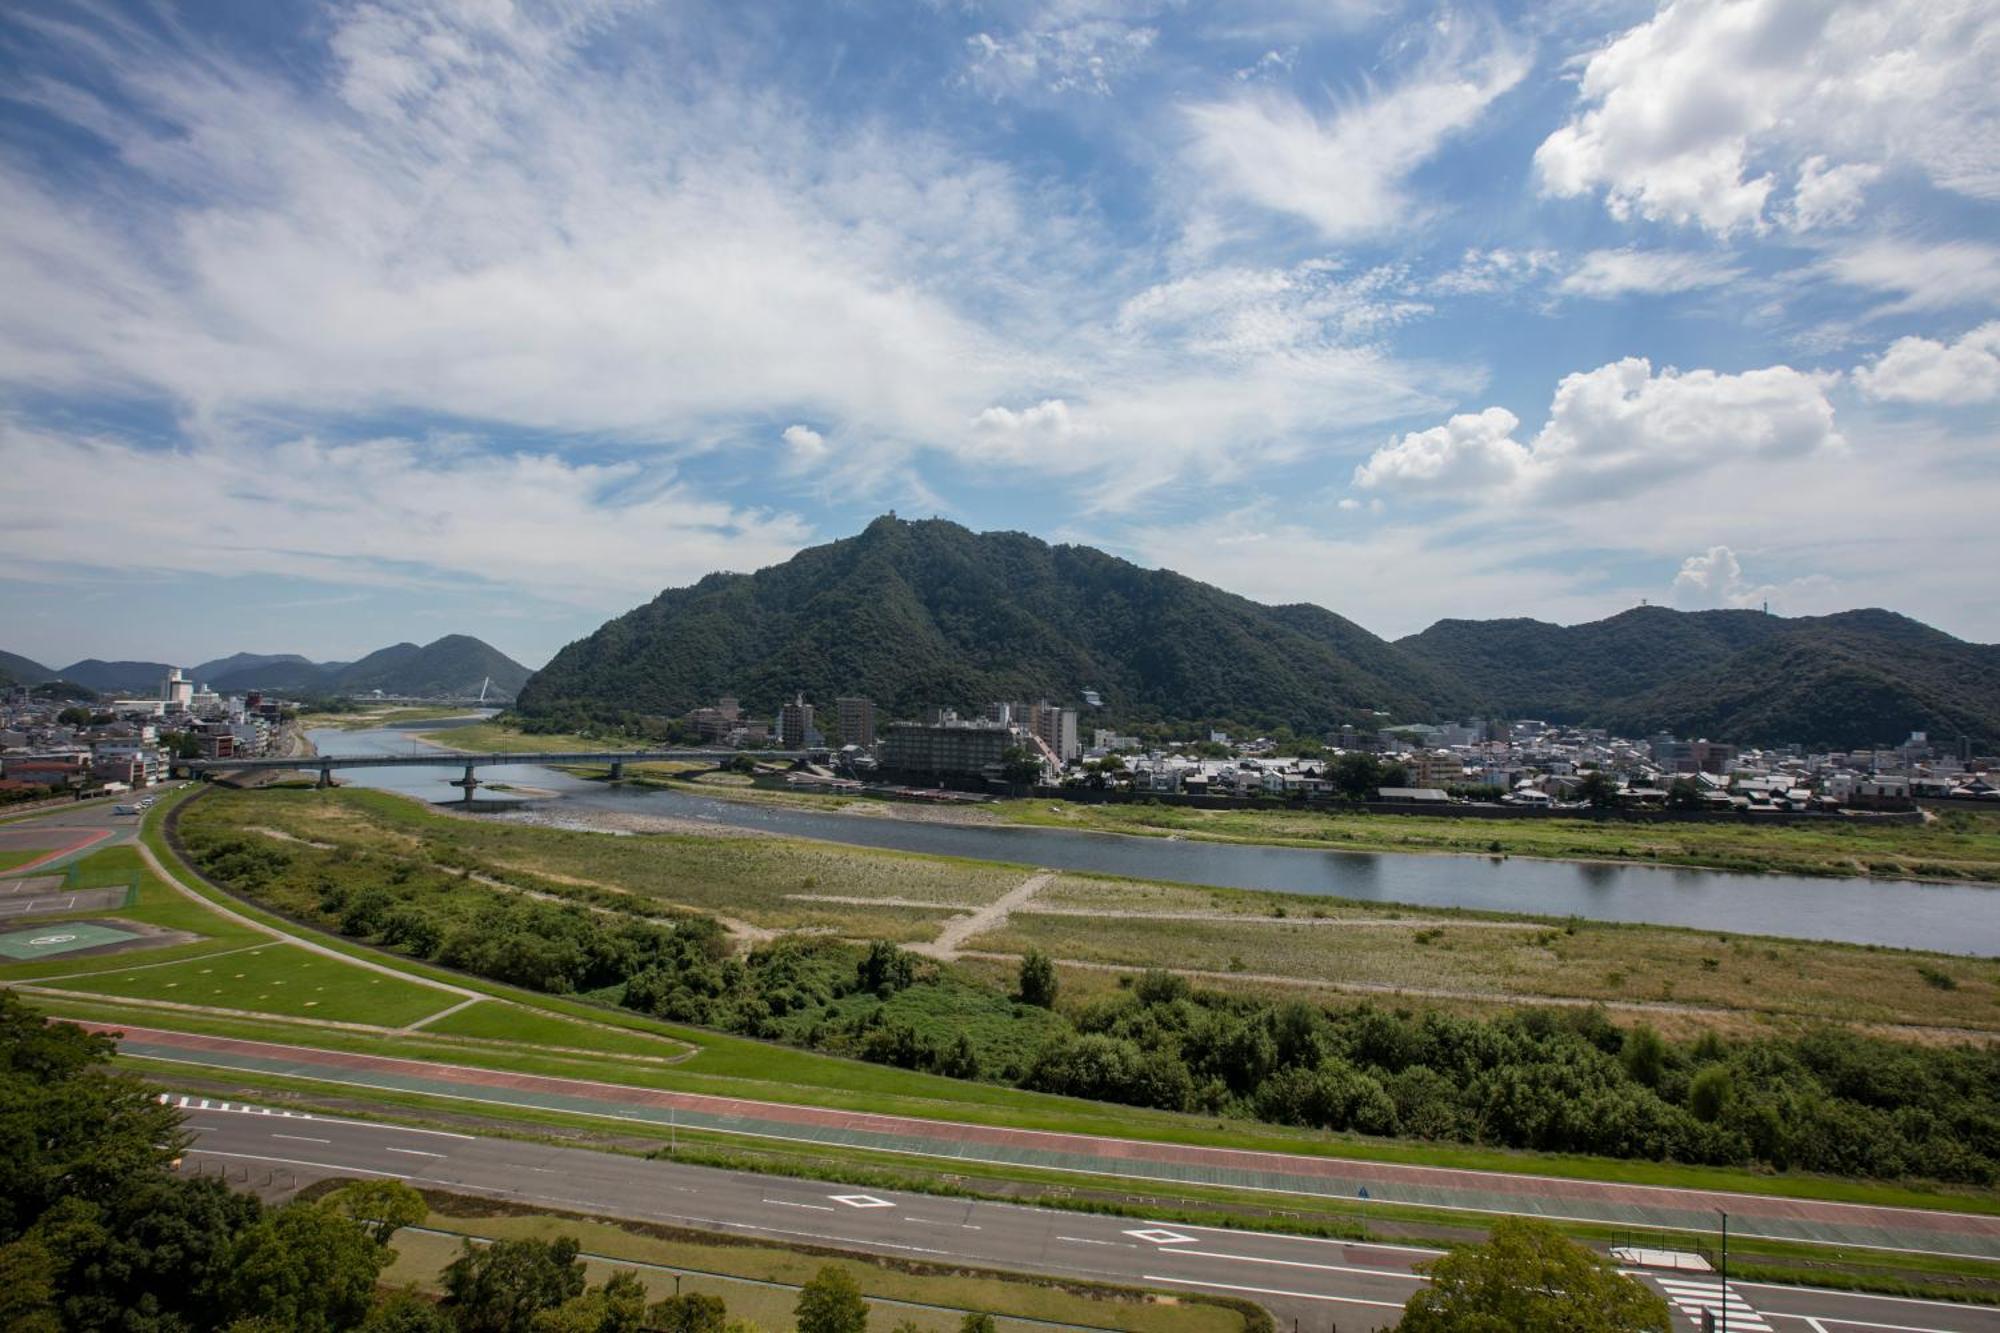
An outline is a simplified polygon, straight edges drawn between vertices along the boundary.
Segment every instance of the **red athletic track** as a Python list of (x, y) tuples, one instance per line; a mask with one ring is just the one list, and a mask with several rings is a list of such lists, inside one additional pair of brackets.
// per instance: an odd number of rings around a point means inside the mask
[(459, 1085), (577, 1097), (616, 1106), (672, 1108), (781, 1126), (812, 1126), (938, 1140), (944, 1153), (953, 1145), (984, 1144), (1101, 1159), (1105, 1170), (1115, 1172), (1119, 1161), (1152, 1161), (1340, 1180), (1349, 1190), (1356, 1184), (1413, 1186), (1511, 1196), (1529, 1205), (1522, 1210), (1577, 1217), (1562, 1207), (1565, 1200), (1602, 1208), (1725, 1209), (1749, 1231), (1757, 1218), (1840, 1228), (1876, 1227), (1938, 1236), (1941, 1250), (1947, 1237), (2000, 1241), (2000, 1217), (1692, 1189), (1634, 1185), (1179, 1144), (969, 1124), (637, 1088), (620, 1085), (136, 1027), (84, 1022), (84, 1027), (190, 1053), (221, 1053), (307, 1065), (337, 1076), (342, 1071), (366, 1071)]
[[(0, 875), (10, 878), (24, 877), (48, 862), (67, 856), (112, 836), (117, 831), (110, 829), (80, 831), (72, 841), (32, 861), (0, 871)], [(0, 847), (16, 842), (25, 835), (30, 838), (29, 849), (36, 847), (49, 835), (46, 829), (0, 829)]]

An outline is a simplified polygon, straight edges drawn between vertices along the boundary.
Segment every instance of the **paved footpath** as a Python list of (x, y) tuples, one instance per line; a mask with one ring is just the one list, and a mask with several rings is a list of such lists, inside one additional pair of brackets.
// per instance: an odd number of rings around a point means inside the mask
[(786, 1139), (976, 1163), (1033, 1167), (1115, 1177), (1368, 1200), (1381, 1207), (1412, 1206), (1705, 1232), (1715, 1228), (1717, 1209), (1727, 1209), (1733, 1235), (2000, 1259), (2000, 1217), (1431, 1167), (1008, 1128), (702, 1095), (129, 1026), (85, 1023), (96, 1030), (122, 1034), (121, 1049), (129, 1055), (199, 1066), (270, 1074), (334, 1084), (748, 1136)]

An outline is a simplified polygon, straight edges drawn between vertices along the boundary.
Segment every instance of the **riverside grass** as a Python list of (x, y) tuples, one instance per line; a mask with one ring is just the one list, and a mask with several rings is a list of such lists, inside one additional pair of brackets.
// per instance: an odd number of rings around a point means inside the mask
[[(1033, 946), (1067, 962), (1142, 967), (1170, 958), (1181, 967), (1253, 980), (1274, 977), (1327, 988), (1409, 993), (1400, 1003), (1430, 999), (1516, 1003), (1555, 1000), (1655, 1006), (1680, 1029), (1727, 1016), (1735, 1025), (1826, 1021), (1947, 1034), (2000, 1031), (2000, 968), (1982, 960), (1836, 944), (1719, 934), (1659, 926), (1557, 921), (1391, 907), (1311, 896), (1155, 884), (1065, 873), (1002, 926), (968, 942), (976, 950), (1018, 954)], [(1022, 881), (1029, 869), (774, 838), (665, 834), (622, 837), (454, 816), (384, 793), (348, 789), (326, 792), (272, 790), (218, 793), (193, 809), (189, 826), (254, 833), (263, 828), (361, 853), (388, 853), (442, 865), (476, 865), (535, 889), (590, 894), (597, 905), (639, 900), (723, 913), (765, 929), (810, 930), (910, 944), (934, 937), (948, 916), (991, 902)], [(1948, 989), (1927, 978), (1927, 972), (1953, 981)]]
[[(2000, 1211), (2000, 1200), (1983, 1191), (1961, 1192), (1805, 1177), (1774, 1178), (1751, 1172), (1354, 1139), (1241, 1123), (1211, 1124), (1201, 1119), (1030, 1094), (992, 1085), (969, 1084), (662, 1024), (635, 1015), (453, 975), (453, 981), (484, 994), (514, 999), (531, 1008), (628, 1029), (660, 1032), (700, 1047), (700, 1054), (672, 1072), (672, 1086), (836, 1107), (847, 1106), (963, 1120), (1382, 1160), (1648, 1183), (1699, 1185), (1747, 1192), (1974, 1211)], [(377, 958), (413, 975), (443, 976), (437, 970), (328, 936), (326, 946), (357, 957)], [(159, 1024), (197, 1031), (229, 1031), (242, 1026), (205, 1019), (162, 1019)], [(277, 918), (195, 883), (197, 891), (215, 901), (229, 901), (252, 917), (275, 922)], [(277, 1037), (312, 1044), (337, 1044), (309, 1029)], [(150, 823), (145, 836), (159, 853), (173, 855)], [(329, 807), (343, 807), (366, 793), (344, 793), (326, 800)], [(423, 817), (441, 819), (412, 802), (399, 802)], [(627, 1082), (624, 1070), (599, 1075)], [(465, 1056), (466, 1063), (484, 1063), (483, 1057)]]
[(1921, 825), (1872, 823), (1864, 820), (1806, 825), (1739, 823), (1644, 823), (1611, 819), (1485, 819), (1286, 808), (1214, 810), (1152, 804), (1089, 805), (1041, 799), (1002, 802), (992, 807), (1000, 817), (1017, 824), (1341, 850), (1519, 855), (1560, 859), (1608, 860), (1820, 876), (1864, 876), (2000, 883), (2000, 811), (1951, 811)]

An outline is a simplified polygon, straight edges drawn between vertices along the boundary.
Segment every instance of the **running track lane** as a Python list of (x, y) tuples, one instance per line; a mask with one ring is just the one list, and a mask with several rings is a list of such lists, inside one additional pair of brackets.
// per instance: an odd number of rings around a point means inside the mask
[(703, 1095), (89, 1021), (85, 1028), (122, 1036), (121, 1047), (129, 1055), (371, 1088), (760, 1137), (808, 1141), (878, 1151), (1142, 1179), (1370, 1200), (1379, 1204), (1532, 1215), (1639, 1227), (1708, 1230), (1718, 1208), (1726, 1208), (1739, 1235), (2000, 1259), (2000, 1216), (1981, 1215), (1363, 1161), (1009, 1128)]
[[(32, 861), (6, 869), (3, 874), (8, 878), (25, 877), (49, 862), (69, 856), (112, 836), (118, 829), (99, 829), (82, 832), (71, 842)], [(0, 843), (7, 841), (6, 834), (29, 830), (0, 830)], [(35, 831), (46, 837), (46, 832), (42, 830)]]

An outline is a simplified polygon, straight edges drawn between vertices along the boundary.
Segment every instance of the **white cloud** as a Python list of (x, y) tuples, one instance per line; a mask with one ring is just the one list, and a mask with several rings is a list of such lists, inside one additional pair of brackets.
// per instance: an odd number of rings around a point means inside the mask
[(1058, 94), (1080, 91), (1109, 96), (1114, 83), (1143, 61), (1158, 37), (1157, 29), (1128, 15), (1125, 5), (1064, 2), (1041, 5), (1018, 29), (1008, 32), (981, 31), (967, 40), (966, 80), (990, 97), (1017, 96), (1036, 91)]
[(2000, 320), (1981, 325), (1950, 344), (1910, 335), (1896, 340), (1875, 363), (1855, 369), (1854, 380), (1867, 396), (1882, 400), (1945, 405), (1964, 405), (2000, 399)]
[(1443, 295), (1489, 295), (1511, 291), (1555, 269), (1561, 260), (1557, 251), (1535, 248), (1521, 250), (1498, 248), (1487, 249), (1471, 248), (1464, 252), (1457, 267), (1432, 278), (1429, 289)]
[(820, 432), (802, 424), (795, 424), (785, 427), (781, 437), (791, 452), (794, 462), (802, 466), (818, 462), (826, 456), (828, 449), (827, 441)]
[(1407, 197), (1407, 178), (1450, 138), (1478, 124), (1492, 103), (1522, 80), (1532, 61), (1501, 34), (1487, 35), (1485, 51), (1474, 51), (1475, 35), (1462, 23), (1448, 23), (1445, 35), (1418, 68), (1394, 86), (1381, 90), (1372, 87), (1321, 114), (1292, 96), (1269, 90), (1246, 91), (1228, 99), (1189, 105), (1184, 114), (1193, 134), (1188, 157), (1214, 189), (1271, 211), (1302, 218), (1329, 239), (1344, 240), (1375, 234), (1410, 220), (1417, 209)]
[(1812, 155), (1801, 164), (1787, 223), (1793, 230), (1805, 231), (1852, 220), (1860, 210), (1867, 187), (1880, 177), (1883, 169), (1878, 165), (1859, 163), (1830, 166), (1825, 155)]
[(1589, 56), (1580, 81), (1581, 110), (1542, 143), (1535, 160), (1544, 190), (1560, 197), (1602, 192), (1613, 216), (1697, 224), (1718, 233), (1767, 227), (1771, 198), (1797, 170), (1793, 225), (1816, 226), (1842, 219), (1876, 168), (1890, 162), (1914, 166), (1941, 187), (1981, 198), (2000, 198), (2000, 104), (1994, 93), (1994, 57), (2000, 46), (2000, 13), (1983, 0), (1885, 0), (1842, 6), (1775, 0), (1669, 0), (1651, 17)]
[(1753, 584), (1746, 578), (1739, 555), (1727, 545), (1713, 545), (1704, 552), (1684, 558), (1669, 594), (1674, 602), (1685, 609), (1744, 609), (1768, 607), (1777, 615), (1824, 614), (1844, 608), (1840, 583), (1822, 574), (1808, 575), (1779, 584)]
[(1558, 286), (1565, 293), (1599, 299), (1612, 299), (1631, 294), (1659, 294), (1680, 292), (1721, 285), (1743, 276), (1741, 270), (1716, 257), (1680, 252), (1627, 249), (1590, 251)]
[[(811, 529), (794, 516), (702, 499), (665, 469), (632, 463), (578, 464), (541, 452), (490, 453), (460, 438), (329, 443), (305, 437), (273, 445), (218, 441), (171, 452), (30, 428), (0, 419), (0, 471), (11, 483), (0, 491), (0, 557), (17, 576), (66, 567), (202, 574), (276, 574), (350, 585), (504, 587), (557, 602), (612, 611), (720, 568), (754, 568), (784, 558), (811, 539)], [(79, 477), (89, 477), (95, 507), (118, 516), (116, 538), (46, 500), (71, 491)]]
[(1565, 503), (1585, 503), (1623, 497), (1677, 475), (1698, 472), (1730, 460), (1797, 458), (1842, 447), (1823, 378), (1780, 366), (1734, 374), (1654, 368), (1644, 358), (1629, 358), (1562, 379), (1555, 392), (1547, 422), (1528, 445), (1511, 438), (1518, 421), (1502, 408), (1453, 418), (1445, 426), (1407, 435), (1375, 452), (1354, 473), (1356, 486), (1393, 492), (1472, 494), (1503, 490)]
[(1360, 487), (1410, 493), (1438, 492), (1467, 493), (1486, 487), (1511, 486), (1527, 469), (1533, 459), (1528, 449), (1511, 438), (1520, 421), (1502, 408), (1489, 408), (1480, 413), (1456, 415), (1443, 426), (1409, 434), (1377, 451), (1354, 472), (1354, 484)]
[(1813, 272), (1845, 284), (1900, 296), (1872, 313), (1880, 315), (2000, 304), (2000, 248), (1968, 239), (1927, 243), (1893, 238), (1879, 238), (1834, 249), (1813, 266)]

